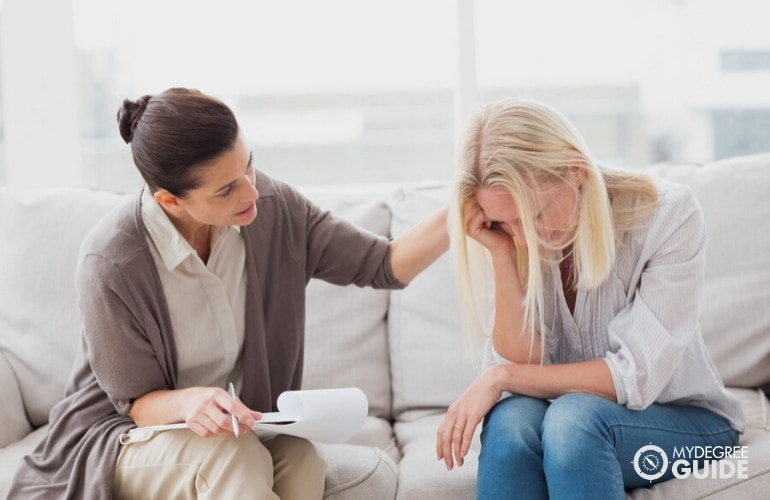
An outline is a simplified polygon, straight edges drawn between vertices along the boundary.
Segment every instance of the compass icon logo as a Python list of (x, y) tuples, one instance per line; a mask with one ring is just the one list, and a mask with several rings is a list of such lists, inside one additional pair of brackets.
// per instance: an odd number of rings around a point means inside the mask
[(651, 481), (658, 479), (666, 473), (669, 463), (667, 455), (663, 449), (653, 444), (649, 444), (640, 448), (636, 453), (632, 462), (637, 474), (644, 479)]

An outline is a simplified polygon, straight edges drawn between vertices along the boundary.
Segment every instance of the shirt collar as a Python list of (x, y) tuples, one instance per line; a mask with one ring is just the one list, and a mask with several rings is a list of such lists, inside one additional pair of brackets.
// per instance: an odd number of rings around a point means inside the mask
[(144, 224), (165, 265), (169, 271), (173, 270), (191, 255), (196, 256), (197, 254), (172, 223), (165, 212), (152, 195), (149, 189), (145, 186), (143, 190), (141, 201), (141, 213)]
[[(176, 268), (186, 259), (191, 256), (198, 257), (197, 253), (179, 232), (170, 220), (165, 212), (152, 195), (149, 188), (145, 186), (141, 198), (141, 213), (144, 224), (166, 267), (170, 271)], [(212, 231), (212, 249), (221, 237), (230, 232), (240, 233), (240, 226), (213, 226)]]

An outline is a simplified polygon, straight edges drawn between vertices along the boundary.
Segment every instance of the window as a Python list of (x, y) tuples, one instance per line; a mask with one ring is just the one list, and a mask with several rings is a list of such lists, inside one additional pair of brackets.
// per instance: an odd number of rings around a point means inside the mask
[(750, 51), (730, 50), (726, 50), (721, 53), (720, 64), (722, 72), (756, 71), (770, 71), (770, 50), (756, 50)]
[(0, 0), (0, 185), (73, 184), (132, 191), (140, 181), (118, 132), (114, 114), (123, 98), (134, 98), (173, 86), (195, 87), (221, 98), (233, 108), (254, 151), (257, 167), (294, 184), (399, 182), (452, 178), (458, 131), (467, 126), (468, 102), (477, 105), (506, 97), (523, 96), (547, 101), (566, 114), (579, 128), (599, 159), (620, 166), (638, 166), (657, 161), (707, 161), (728, 155), (770, 151), (770, 137), (763, 133), (768, 108), (770, 30), (765, 29), (764, 0), (624, 0), (549, 0), (522, 2), (503, 0), (393, 0), (389, 2), (228, 0), (213, 3), (203, 0), (136, 0), (129, 5), (115, 0)]
[(453, 13), (441, 0), (368, 3), (347, 0), (272, 2), (219, 1), (214, 9), (210, 2), (182, 0), (160, 2), (136, 0), (128, 10), (122, 3), (99, 0), (74, 0), (76, 45), (78, 49), (83, 160), (93, 172), (97, 185), (121, 186), (133, 173), (126, 147), (119, 139), (114, 114), (123, 97), (134, 98), (173, 86), (194, 87), (223, 99), (233, 108), (255, 154), (256, 165), (274, 176), (299, 184), (417, 180), (427, 177), (450, 178), (452, 170)]
[(756, 108), (754, 109), (727, 109), (714, 111), (713, 116), (715, 144), (715, 158), (721, 159), (733, 156), (767, 152), (770, 141), (770, 108)]
[[(645, 1), (585, 0), (579, 3), (566, 0), (546, 0), (539, 2), (510, 2), (503, 0), (477, 0), (478, 75), (483, 102), (506, 96), (525, 96), (547, 101), (568, 116), (581, 131), (599, 159), (620, 166), (637, 166), (660, 161), (707, 161), (731, 154), (770, 151), (770, 137), (755, 130), (744, 142), (735, 139), (759, 122), (766, 111), (748, 112), (767, 109), (769, 31), (764, 28), (766, 6), (761, 0), (740, 0), (728, 3), (715, 0), (667, 0)], [(719, 70), (753, 69), (756, 73), (740, 79)], [(741, 108), (744, 112), (728, 120), (720, 110)]]

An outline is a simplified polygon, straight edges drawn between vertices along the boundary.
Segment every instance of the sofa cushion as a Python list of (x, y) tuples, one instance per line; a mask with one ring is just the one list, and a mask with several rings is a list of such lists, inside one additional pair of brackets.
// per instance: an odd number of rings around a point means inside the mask
[(36, 427), (47, 422), (49, 410), (61, 398), (71, 367), (80, 332), (80, 324), (76, 306), (74, 271), (82, 239), (95, 223), (121, 199), (114, 193), (71, 188), (12, 191), (0, 189), (0, 293), (0, 348), (14, 370), (30, 423)]
[(0, 499), (5, 499), (10, 486), (11, 481), (15, 474), (24, 456), (32, 452), (37, 445), (45, 436), (49, 426), (44, 425), (19, 440), (12, 443), (0, 449)]
[[(394, 412), (395, 419), (406, 420), (419, 417), (422, 411), (447, 407), (473, 379), (478, 372), (481, 356), (482, 338), (469, 340), (461, 332), (451, 260), (448, 252), (414, 279), (406, 289), (392, 292), (388, 320)], [(451, 190), (445, 185), (424, 185), (398, 191), (391, 202), (393, 217), (391, 232), (394, 238), (448, 202)]]
[(394, 499), (396, 494), (398, 469), (394, 461), (388, 454), (377, 448), (347, 444), (327, 445), (317, 443), (317, 447), (326, 459), (327, 465), (324, 499), (329, 500)]
[(703, 338), (726, 385), (738, 387), (756, 387), (770, 384), (770, 233), (767, 229), (770, 218), (770, 154), (729, 159), (704, 165), (681, 164), (652, 166), (644, 170), (691, 187), (703, 208), (708, 238), (701, 320)]
[(378, 417), (368, 416), (364, 422), (362, 429), (354, 436), (344, 443), (349, 444), (371, 447), (380, 449), (392, 458), (394, 463), (398, 463), (401, 458), (400, 451), (396, 444), (393, 429), (391, 424), (388, 420)]
[(32, 430), (32, 428), (26, 416), (18, 383), (12, 368), (4, 354), (0, 352), (0, 396), (0, 449), (8, 444), (20, 439)]
[[(391, 393), (387, 344), (386, 319), (389, 291), (351, 286), (343, 287), (312, 279), (307, 288), (305, 359), (304, 363), (303, 388), (312, 389), (355, 386), (361, 388), (369, 399), (369, 415), (389, 418), (391, 410)], [(303, 189), (303, 193), (323, 208), (376, 234), (388, 235), (390, 228), (390, 212), (383, 193), (351, 195), (350, 190), (338, 191), (321, 188)]]
[(479, 438), (481, 426), (477, 427), (470, 450), (462, 467), (455, 466), (451, 471), (447, 470), (444, 461), (439, 461), (436, 456), (436, 432), (445, 413), (426, 414), (409, 422), (397, 422), (394, 426), (397, 440), (401, 448), (403, 457), (399, 464), (399, 474), (397, 498), (401, 500), (463, 500), (475, 497), (476, 476), (480, 443)]

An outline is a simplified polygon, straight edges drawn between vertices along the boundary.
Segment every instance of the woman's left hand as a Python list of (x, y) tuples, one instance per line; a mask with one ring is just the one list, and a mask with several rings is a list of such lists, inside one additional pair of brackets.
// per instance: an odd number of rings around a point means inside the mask
[(498, 381), (499, 366), (493, 366), (482, 372), (468, 387), (463, 393), (449, 408), (437, 432), (437, 456), (439, 460), (443, 459), (448, 470), (452, 469), (455, 463), (459, 466), (463, 465), (465, 457), (469, 450), (475, 430), (479, 423), (500, 398), (502, 394)]

